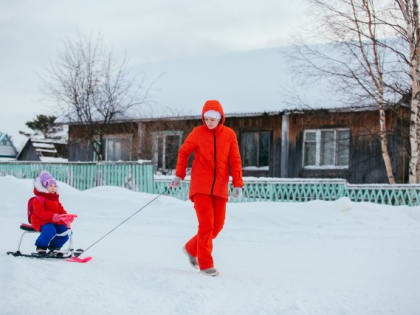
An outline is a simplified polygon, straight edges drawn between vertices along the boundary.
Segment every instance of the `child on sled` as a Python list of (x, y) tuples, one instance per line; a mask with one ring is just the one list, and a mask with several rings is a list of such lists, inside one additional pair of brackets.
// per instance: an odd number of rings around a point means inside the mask
[(32, 209), (30, 217), (30, 222), (35, 230), (41, 233), (40, 234), (35, 243), (37, 253), (41, 255), (47, 254), (47, 249), (51, 252), (59, 252), (62, 246), (66, 243), (69, 238), (70, 226), (74, 219), (78, 215), (72, 214), (68, 214), (59, 201), (59, 195), (57, 192), (57, 181), (46, 171), (42, 171), (38, 177), (34, 181), (34, 190), (33, 190), (35, 197), (32, 202)]

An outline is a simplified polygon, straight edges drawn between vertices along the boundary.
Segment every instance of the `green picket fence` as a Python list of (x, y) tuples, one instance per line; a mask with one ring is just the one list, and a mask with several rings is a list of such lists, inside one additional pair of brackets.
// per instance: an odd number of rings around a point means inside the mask
[[(230, 197), (230, 201), (235, 202), (263, 202), (267, 201), (288, 202), (304, 202), (314, 200), (318, 200), (333, 201), (343, 197), (348, 197), (351, 201), (358, 202), (370, 202), (388, 205), (395, 205), (420, 206), (420, 185), (398, 185), (376, 184), (357, 185), (349, 184), (344, 180), (338, 179), (290, 179), (286, 178), (268, 179), (264, 181), (246, 180), (246, 177), (244, 182), (242, 199), (236, 200)], [(174, 189), (169, 189), (170, 179), (154, 179), (154, 191), (157, 193), (168, 195), (184, 200), (188, 200), (188, 195), (189, 181), (183, 181), (180, 188)], [(231, 197), (233, 188), (231, 184), (228, 191)]]
[(153, 166), (151, 163), (125, 162), (116, 162), (86, 163), (82, 162), (68, 163), (53, 163), (31, 162), (2, 162), (0, 165), (0, 175), (12, 175), (18, 178), (35, 178), (42, 170), (46, 170), (51, 173), (53, 177), (59, 181), (64, 182), (75, 188), (82, 190), (104, 185), (124, 187), (135, 191), (153, 193)]
[[(267, 201), (286, 202), (304, 202), (314, 200), (322, 200), (331, 201), (346, 197), (355, 202), (371, 202), (380, 204), (418, 206), (420, 205), (420, 185), (388, 185), (384, 184), (352, 185), (341, 179), (301, 179), (277, 178), (261, 180), (249, 180), (245, 178), (241, 200), (229, 199), (233, 202), (263, 202)], [(137, 162), (65, 163), (19, 162), (0, 162), (0, 176), (11, 175), (20, 178), (35, 178), (43, 170), (47, 170), (58, 180), (82, 190), (98, 186), (107, 185), (123, 187), (135, 191), (167, 195), (183, 200), (188, 200), (189, 181), (182, 181), (181, 187), (174, 189), (169, 187), (171, 178), (153, 178), (153, 165), (149, 162), (141, 163)], [(230, 196), (233, 188), (230, 184)]]

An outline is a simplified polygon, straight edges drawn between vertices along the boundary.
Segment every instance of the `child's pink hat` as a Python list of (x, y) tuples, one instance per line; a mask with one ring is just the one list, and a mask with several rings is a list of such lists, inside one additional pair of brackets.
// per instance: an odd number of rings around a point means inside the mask
[(40, 175), (40, 179), (42, 186), (46, 188), (50, 186), (51, 185), (57, 185), (56, 180), (52, 177), (50, 173), (46, 171), (42, 171)]

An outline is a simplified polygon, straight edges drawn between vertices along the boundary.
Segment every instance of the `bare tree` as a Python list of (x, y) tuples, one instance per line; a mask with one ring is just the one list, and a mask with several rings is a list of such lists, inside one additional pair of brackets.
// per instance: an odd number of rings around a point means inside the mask
[(391, 160), (388, 150), (388, 142), (386, 120), (386, 109), (389, 104), (394, 104), (400, 97), (395, 95), (403, 90), (400, 86), (403, 74), (397, 66), (397, 59), (394, 52), (386, 49), (378, 39), (386, 37), (386, 27), (377, 21), (383, 9), (374, 6), (373, 0), (308, 0), (314, 7), (319, 23), (318, 33), (323, 40), (330, 43), (325, 45), (306, 45), (301, 43), (296, 46), (295, 58), (299, 69), (308, 78), (325, 79), (330, 82), (332, 88), (343, 97), (342, 102), (352, 106), (369, 105), (376, 105), (378, 109), (379, 135), (381, 146), (381, 151), (389, 183), (395, 183)]
[(48, 76), (45, 81), (47, 94), (55, 99), (63, 115), (61, 119), (70, 123), (75, 122), (83, 126), (83, 133), (81, 137), (89, 143), (100, 161), (104, 159), (104, 135), (114, 121), (125, 118), (146, 103), (147, 91), (137, 79), (132, 76), (127, 67), (125, 58), (118, 62), (112, 52), (105, 48), (103, 41), (99, 36), (96, 40), (82, 38), (81, 35), (76, 41), (67, 40), (63, 51), (59, 56), (57, 61), (50, 67)]
[(304, 68), (304, 74), (310, 78), (326, 78), (334, 89), (343, 97), (343, 101), (351, 105), (362, 104), (376, 105), (378, 109), (379, 133), (383, 158), (389, 183), (395, 183), (388, 147), (386, 119), (386, 108), (404, 98), (411, 92), (410, 137), (410, 152), (409, 183), (419, 182), (420, 172), (419, 168), (420, 112), (420, 38), (419, 17), (417, 0), (389, 0), (385, 1), (375, 0), (308, 0), (312, 5), (320, 23), (318, 35), (325, 41), (331, 41), (329, 45), (319, 46), (297, 45), (296, 54), (300, 71)]

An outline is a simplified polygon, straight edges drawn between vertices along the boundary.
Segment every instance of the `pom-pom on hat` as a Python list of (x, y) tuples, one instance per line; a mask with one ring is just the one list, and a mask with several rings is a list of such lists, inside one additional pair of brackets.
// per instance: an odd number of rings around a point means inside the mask
[(218, 111), (214, 110), (209, 110), (204, 113), (204, 117), (207, 118), (221, 119), (221, 115)]
[(47, 188), (51, 185), (57, 185), (56, 180), (52, 177), (50, 173), (46, 171), (42, 171), (39, 177), (40, 177), (40, 181), (43, 187)]

